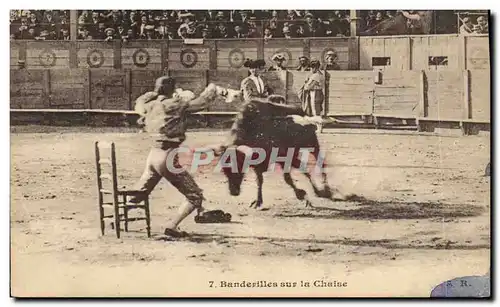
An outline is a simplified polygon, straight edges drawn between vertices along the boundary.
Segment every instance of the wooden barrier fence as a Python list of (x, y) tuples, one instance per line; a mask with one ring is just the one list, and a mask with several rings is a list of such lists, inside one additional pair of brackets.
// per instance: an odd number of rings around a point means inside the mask
[(298, 65), (298, 58), (303, 55), (316, 58), (324, 62), (326, 52), (332, 50), (337, 53), (340, 70), (369, 70), (375, 69), (391, 70), (489, 70), (489, 35), (464, 36), (454, 35), (429, 35), (424, 36), (353, 37), (339, 38), (272, 39), (268, 40), (258, 39), (201, 40), (187, 41), (178, 40), (162, 41), (136, 41), (125, 43), (120, 42), (82, 41), (11, 41), (10, 69), (19, 69), (19, 63), (24, 61), (26, 69), (48, 69), (53, 70), (70, 68), (75, 69), (128, 69), (154, 71), (167, 69), (172, 70), (244, 70), (243, 63), (246, 58), (262, 58), (271, 66), (271, 56), (278, 52), (284, 54), (287, 59), (285, 64), (290, 70)]
[[(489, 71), (482, 70), (450, 71), (389, 71), (328, 71), (326, 81), (325, 116), (367, 116), (374, 115), (397, 118), (430, 118), (444, 120), (467, 120), (490, 121), (490, 78)], [(11, 70), (11, 109), (88, 109), (111, 110), (132, 110), (135, 99), (143, 93), (153, 89), (154, 80), (164, 73), (160, 70), (155, 71), (125, 70), (62, 69), (57, 70)], [(176, 78), (179, 87), (200, 93), (209, 82), (238, 90), (241, 81), (248, 75), (244, 71), (194, 70), (173, 70), (168, 72)], [(300, 103), (298, 92), (309, 72), (266, 72), (263, 77), (277, 93), (286, 96), (289, 104)], [(228, 104), (221, 100), (216, 102), (206, 111), (215, 112), (227, 112), (236, 111), (239, 103)]]

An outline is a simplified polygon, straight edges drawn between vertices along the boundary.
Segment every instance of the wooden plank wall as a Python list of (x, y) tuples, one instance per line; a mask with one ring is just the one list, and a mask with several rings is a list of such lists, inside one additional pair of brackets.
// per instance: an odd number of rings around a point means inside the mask
[[(463, 51), (461, 47), (461, 39), (456, 35), (452, 36), (432, 36), (412, 37), (412, 47), (411, 51), (412, 61), (412, 69), (417, 70), (458, 70), (462, 68), (460, 61), (463, 56)], [(448, 56), (448, 65), (444, 66), (429, 66), (429, 56)]]
[(451, 119), (458, 119), (463, 118), (464, 92), (464, 86), (463, 73), (460, 71), (426, 71), (427, 86), (428, 116), (432, 118)]
[(26, 44), (16, 41), (11, 41), (10, 44), (10, 69), (19, 69), (19, 61), (21, 60), (25, 60), (25, 58)]
[(70, 52), (68, 48), (70, 46), (64, 42), (50, 41), (52, 42), (44, 42), (44, 45), (37, 42), (28, 42), (26, 48), (26, 69), (66, 69), (70, 67)]
[[(451, 119), (464, 119), (468, 116), (473, 119), (488, 120), (490, 116), (490, 78), (488, 70), (473, 70), (469, 72), (469, 96), (464, 94), (466, 74), (461, 71), (428, 71), (424, 72), (423, 87), (420, 80), (421, 71), (388, 71), (381, 72), (381, 84), (375, 84), (377, 71), (327, 71), (327, 84), (326, 113), (341, 115), (367, 115), (371, 114), (410, 117), (419, 116), (421, 97), (425, 97), (427, 116), (432, 118)], [(27, 70), (10, 70), (10, 80), (11, 108), (86, 108), (120, 110), (133, 109), (133, 102), (140, 95), (154, 88), (154, 80), (163, 74), (163, 71), (83, 69)], [(199, 94), (209, 82), (239, 90), (241, 81), (247, 76), (246, 71), (235, 71), (177, 70), (168, 72), (177, 79), (177, 86)], [(286, 95), (289, 104), (299, 104), (298, 92), (309, 72), (268, 72), (262, 76), (277, 94)], [(208, 111), (235, 111), (241, 103), (227, 104), (222, 100), (218, 100)], [(469, 98), (470, 112), (467, 116), (467, 97)], [(421, 92), (422, 87), (426, 92)]]
[(490, 120), (491, 112), (491, 81), (490, 74), (489, 70), (472, 70), (469, 75), (470, 77), (470, 95), (471, 117), (472, 119), (485, 120)]
[(10, 108), (25, 109), (48, 108), (48, 96), (46, 92), (46, 88), (48, 80), (47, 75), (48, 75), (47, 71), (41, 70), (10, 70)]
[[(115, 67), (114, 63), (115, 61), (115, 50), (114, 52), (115, 45), (111, 43), (101, 42), (77, 42), (77, 66), (80, 68), (103, 69), (110, 69)], [(99, 67), (92, 67), (97, 66)]]
[(413, 117), (418, 116), (419, 92), (420, 84), (419, 77), (420, 73), (415, 71), (399, 71), (389, 70), (383, 72), (380, 84), (375, 84), (374, 91), (373, 112), (376, 114), (398, 116), (396, 115)]
[[(126, 43), (117, 42), (85, 41), (70, 42), (66, 41), (10, 41), (11, 54), (10, 65), (15, 70), (19, 60), (26, 60), (27, 69), (40, 69), (89, 68), (89, 62), (103, 62), (92, 69), (127, 68), (145, 70), (172, 69), (206, 70), (211, 69), (227, 70), (244, 69), (240, 67), (232, 67), (229, 60), (230, 52), (237, 49), (242, 52), (232, 52), (235, 57), (246, 58), (264, 58), (268, 66), (272, 65), (270, 57), (277, 52), (284, 52), (287, 57), (290, 51), (290, 60), (285, 64), (291, 68), (297, 66), (299, 56), (304, 55), (321, 59), (327, 49), (334, 49), (339, 57), (339, 64), (342, 69), (357, 70), (372, 70), (372, 57), (391, 57), (391, 65), (382, 69), (411, 70), (437, 69), (428, 65), (429, 56), (448, 56), (448, 66), (436, 67), (441, 70), (466, 69), (489, 69), (489, 37), (485, 35), (464, 36), (452, 35), (428, 35), (426, 36), (410, 36), (337, 38), (327, 39), (319, 38), (297, 39), (274, 39), (267, 41), (260, 39), (234, 40), (206, 40), (201, 44), (189, 45), (180, 40), (166, 41), (137, 41)], [(150, 63), (145, 66), (134, 65), (132, 57), (133, 53), (142, 47), (150, 54)], [(197, 64), (186, 68), (181, 62), (181, 52), (189, 49), (197, 55)], [(53, 66), (42, 64), (41, 57), (51, 63), (47, 56), (47, 51), (55, 53), (55, 61)]]
[(359, 70), (373, 70), (372, 61), (372, 57), (390, 57), (390, 66), (386, 67), (380, 67), (383, 69), (406, 70), (410, 69), (408, 57), (410, 53), (410, 41), (408, 37), (359, 37)]
[(49, 86), (50, 84), (49, 93), (50, 97), (49, 104), (50, 108), (79, 109), (87, 108), (87, 102), (89, 98), (88, 79), (89, 75), (87, 70), (77, 69), (64, 70), (60, 69), (61, 70), (54, 70), (49, 72)]
[(143, 42), (131, 42), (123, 43), (121, 47), (121, 67), (126, 69), (143, 70), (162, 70), (163, 66), (162, 59), (163, 59), (162, 52), (165, 48), (161, 46), (166, 44), (162, 42), (148, 41)]
[(122, 70), (94, 70), (91, 72), (90, 85), (91, 108), (98, 109), (123, 110), (130, 109), (130, 99), (128, 94), (130, 89), (129, 85), (126, 81), (126, 72)]
[(218, 70), (248, 70), (243, 65), (245, 59), (258, 59), (258, 48), (259, 40), (246, 40), (248, 41), (235, 40), (221, 41), (216, 41), (217, 55), (217, 61), (216, 66)]
[(300, 72), (295, 71), (291, 72), (287, 72), (287, 89), (286, 96), (288, 104), (301, 104), (301, 101), (298, 95), (299, 91), (304, 84), (306, 79), (310, 74), (310, 72)]
[(310, 57), (320, 60), (323, 65), (325, 62), (325, 56), (327, 51), (331, 50), (336, 52), (338, 57), (338, 63), (341, 69), (344, 70), (354, 69), (353, 67), (357, 66), (355, 62), (353, 64), (353, 59), (351, 54), (357, 50), (351, 50), (357, 45), (352, 45), (349, 43), (355, 39), (351, 38), (336, 38), (334, 39), (318, 39), (310, 40), (309, 46), (310, 52)]
[(490, 57), (488, 37), (484, 37), (466, 36), (465, 39), (465, 51), (467, 56), (466, 59), (466, 69), (473, 70), (490, 70)]
[(374, 74), (370, 71), (328, 71), (328, 84), (327, 111), (331, 114), (371, 114), (372, 110), (374, 83)]
[[(206, 70), (210, 69), (210, 46), (208, 42), (200, 45), (186, 45), (181, 41), (171, 41), (168, 47), (168, 69), (173, 70)], [(183, 62), (187, 64), (194, 64), (190, 67), (186, 67)], [(193, 59), (196, 58), (196, 61)]]

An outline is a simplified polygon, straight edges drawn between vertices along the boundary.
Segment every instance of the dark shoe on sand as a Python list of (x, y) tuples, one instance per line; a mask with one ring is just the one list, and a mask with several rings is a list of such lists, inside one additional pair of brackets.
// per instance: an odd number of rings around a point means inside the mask
[(165, 235), (176, 238), (186, 237), (190, 235), (187, 232), (173, 229), (169, 228), (166, 228), (164, 232)]
[(195, 217), (194, 219), (196, 223), (227, 223), (231, 221), (231, 214), (225, 212), (221, 210), (209, 210), (211, 211), (206, 211), (202, 212), (196, 216)]

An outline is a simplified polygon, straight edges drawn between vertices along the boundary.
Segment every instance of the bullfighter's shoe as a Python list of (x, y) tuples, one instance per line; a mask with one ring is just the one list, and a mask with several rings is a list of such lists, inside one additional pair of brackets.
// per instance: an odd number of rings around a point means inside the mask
[(189, 236), (189, 234), (187, 232), (183, 231), (181, 231), (178, 229), (165, 228), (164, 233), (167, 237), (168, 236), (176, 238), (180, 238)]

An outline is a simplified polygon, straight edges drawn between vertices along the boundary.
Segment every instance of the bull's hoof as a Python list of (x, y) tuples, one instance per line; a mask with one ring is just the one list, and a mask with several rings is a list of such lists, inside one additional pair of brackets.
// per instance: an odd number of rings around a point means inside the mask
[(308, 208), (313, 208), (313, 206), (310, 200), (306, 199), (305, 203), (305, 207)]
[(295, 192), (297, 199), (302, 200), (304, 200), (306, 196), (306, 194), (307, 194), (305, 190), (301, 189), (297, 189)]
[(262, 205), (263, 202), (258, 200), (254, 200), (250, 205), (250, 209), (251, 208), (259, 209)]

